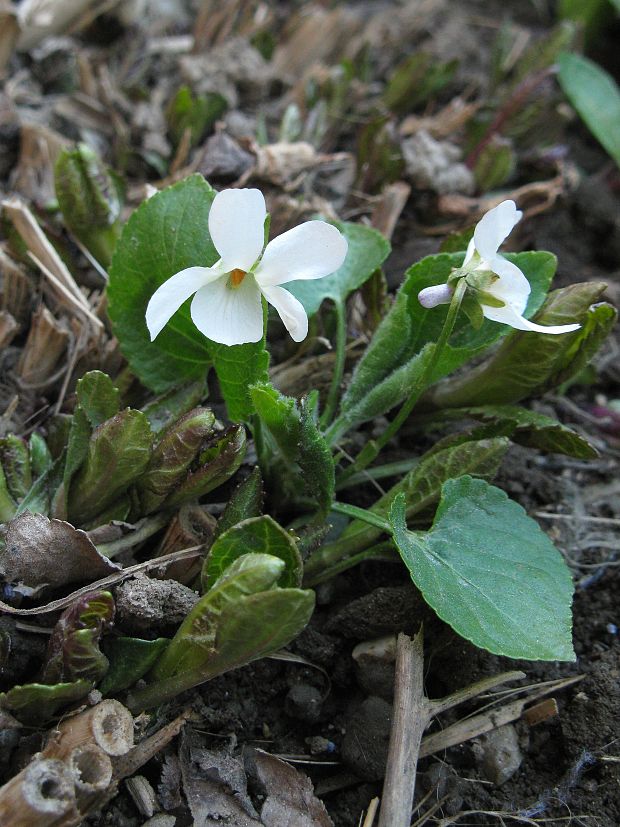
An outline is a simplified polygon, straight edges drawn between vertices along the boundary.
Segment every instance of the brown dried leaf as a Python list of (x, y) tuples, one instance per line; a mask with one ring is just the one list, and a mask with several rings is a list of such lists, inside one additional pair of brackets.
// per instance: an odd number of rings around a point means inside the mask
[(261, 823), (247, 793), (247, 780), (243, 765), (224, 750), (214, 751), (202, 747), (203, 739), (194, 731), (186, 728), (183, 734), (179, 754), (184, 791), (194, 822), (202, 827), (219, 827), (223, 824), (233, 824), (237, 827), (261, 827)]
[(287, 27), (288, 38), (277, 47), (273, 57), (273, 61), (276, 73), (287, 77), (298, 77), (317, 63), (334, 64), (343, 57), (343, 44), (348, 44), (361, 29), (361, 16), (351, 9), (340, 6), (330, 10), (326, 10), (317, 4), (304, 4), (303, 8), (292, 17)]
[(65, 351), (70, 337), (65, 325), (58, 321), (43, 304), (33, 313), (28, 337), (22, 351), (17, 370), (24, 386), (39, 387), (54, 377), (55, 370), (61, 357)]
[(333, 823), (323, 803), (316, 797), (310, 779), (282, 760), (257, 748), (245, 752), (245, 761), (247, 772), (254, 777), (266, 797), (261, 810), (261, 820), (264, 827), (286, 827), (293, 824), (297, 827), (333, 827)]
[(85, 532), (75, 528), (69, 523), (55, 519), (51, 520), (42, 515), (25, 512), (8, 523), (5, 529), (5, 543), (0, 552), (0, 574), (6, 582), (24, 584), (41, 592), (78, 582), (92, 581), (118, 571), (120, 567), (100, 554)]
[(41, 124), (22, 122), (20, 126), (20, 152), (18, 164), (12, 177), (12, 188), (24, 198), (35, 203), (42, 208), (55, 198), (54, 173), (54, 165), (61, 151), (70, 146), (70, 142), (60, 134)]

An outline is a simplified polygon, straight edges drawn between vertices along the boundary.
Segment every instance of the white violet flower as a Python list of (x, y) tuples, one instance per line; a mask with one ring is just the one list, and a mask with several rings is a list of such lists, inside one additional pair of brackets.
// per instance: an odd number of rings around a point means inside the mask
[[(554, 326), (542, 326), (522, 317), (532, 288), (521, 270), (498, 253), (498, 249), (522, 217), (522, 212), (517, 209), (514, 201), (506, 200), (486, 213), (475, 227), (474, 235), (469, 244), (461, 270), (465, 278), (469, 274), (494, 276), (485, 285), (480, 298), (480, 306), (484, 317), (520, 330), (552, 334), (562, 334), (579, 329), (579, 323)], [(417, 297), (424, 308), (450, 302), (453, 291), (448, 285), (437, 285), (422, 290)], [(501, 306), (492, 306), (483, 302), (485, 293), (496, 299)]]
[(156, 290), (146, 308), (146, 323), (153, 341), (173, 315), (190, 296), (194, 295), (190, 311), (193, 322), (206, 337), (221, 344), (234, 345), (259, 341), (263, 335), (263, 310), (261, 296), (274, 306), (292, 338), (299, 343), (308, 335), (308, 318), (302, 304), (281, 285), (291, 281), (323, 278), (338, 270), (346, 257), (348, 246), (347, 241), (337, 228), (321, 220), (308, 221), (284, 233), (268, 243), (264, 250), (264, 226), (267, 213), (263, 194), (258, 189), (230, 189), (219, 192), (212, 202), (208, 222), (211, 239), (221, 258), (211, 267), (193, 266), (176, 273)]

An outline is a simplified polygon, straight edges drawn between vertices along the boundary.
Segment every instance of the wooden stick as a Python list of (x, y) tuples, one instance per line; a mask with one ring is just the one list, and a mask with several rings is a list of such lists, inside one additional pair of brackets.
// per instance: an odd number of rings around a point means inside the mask
[(131, 751), (114, 761), (114, 778), (118, 780), (130, 776), (167, 745), (173, 738), (177, 736), (189, 716), (190, 711), (186, 710), (171, 722), (160, 729), (152, 735), (148, 737), (135, 746)]
[(36, 758), (29, 765), (0, 789), (0, 824), (4, 827), (66, 827), (80, 823), (81, 817), (77, 809), (74, 781), (71, 771), (61, 760)]
[(378, 827), (409, 827), (414, 795), (418, 754), (423, 733), (430, 720), (430, 706), (423, 692), (423, 633), (421, 629), (413, 640), (401, 632), (397, 642), (394, 711)]

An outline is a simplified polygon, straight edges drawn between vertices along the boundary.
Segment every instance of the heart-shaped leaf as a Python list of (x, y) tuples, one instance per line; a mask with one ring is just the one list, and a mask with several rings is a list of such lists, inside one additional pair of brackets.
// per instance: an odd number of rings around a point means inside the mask
[(209, 235), (208, 218), (215, 191), (200, 175), (196, 174), (152, 196), (139, 207), (128, 221), (119, 240), (110, 269), (108, 290), (109, 312), (115, 334), (132, 369), (146, 385), (160, 393), (178, 386), (180, 382), (204, 379), (210, 365), (214, 364), (231, 419), (238, 421), (249, 417), (251, 410), (246, 389), (250, 383), (267, 379), (268, 356), (263, 341), (230, 347), (212, 342), (201, 334), (191, 320), (188, 300), (152, 343), (144, 320), (146, 308), (153, 292), (173, 275), (191, 266), (211, 266), (220, 258)]
[(285, 285), (286, 289), (299, 299), (310, 317), (316, 313), (325, 299), (330, 299), (336, 303), (344, 303), (349, 295), (364, 284), (381, 265), (388, 255), (391, 248), (387, 239), (371, 227), (347, 222), (332, 222), (347, 239), (348, 245), (347, 255), (341, 267), (335, 273), (320, 279), (298, 281)]
[(432, 529), (424, 535), (407, 530), (405, 496), (401, 495), (394, 500), (389, 515), (394, 540), (415, 584), (436, 613), (459, 634), (478, 646), (500, 655), (535, 660), (575, 660), (571, 639), (571, 604), (573, 589), (570, 573), (561, 555), (535, 521), (529, 518), (522, 507), (508, 498), (505, 492), (483, 481), (465, 476), (445, 482)]

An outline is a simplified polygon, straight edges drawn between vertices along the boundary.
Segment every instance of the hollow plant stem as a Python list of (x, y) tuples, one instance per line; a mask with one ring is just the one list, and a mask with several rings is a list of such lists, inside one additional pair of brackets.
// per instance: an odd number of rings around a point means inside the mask
[(362, 450), (354, 462), (338, 477), (337, 483), (341, 488), (343, 483), (354, 474), (363, 470), (374, 460), (381, 450), (396, 434), (408, 418), (420, 398), (432, 381), (433, 374), (453, 330), (460, 306), (467, 287), (465, 279), (460, 279), (457, 284), (439, 337), (433, 347), (426, 366), (424, 370), (413, 386), (406, 400), (394, 418), (383, 433), (374, 441), (372, 450)]
[(335, 301), (336, 327), (336, 356), (333, 374), (327, 398), (325, 409), (321, 417), (320, 423), (322, 427), (326, 427), (331, 421), (337, 408), (339, 391), (342, 383), (344, 372), (346, 357), (346, 340), (347, 336), (346, 323), (346, 304), (342, 301)]

